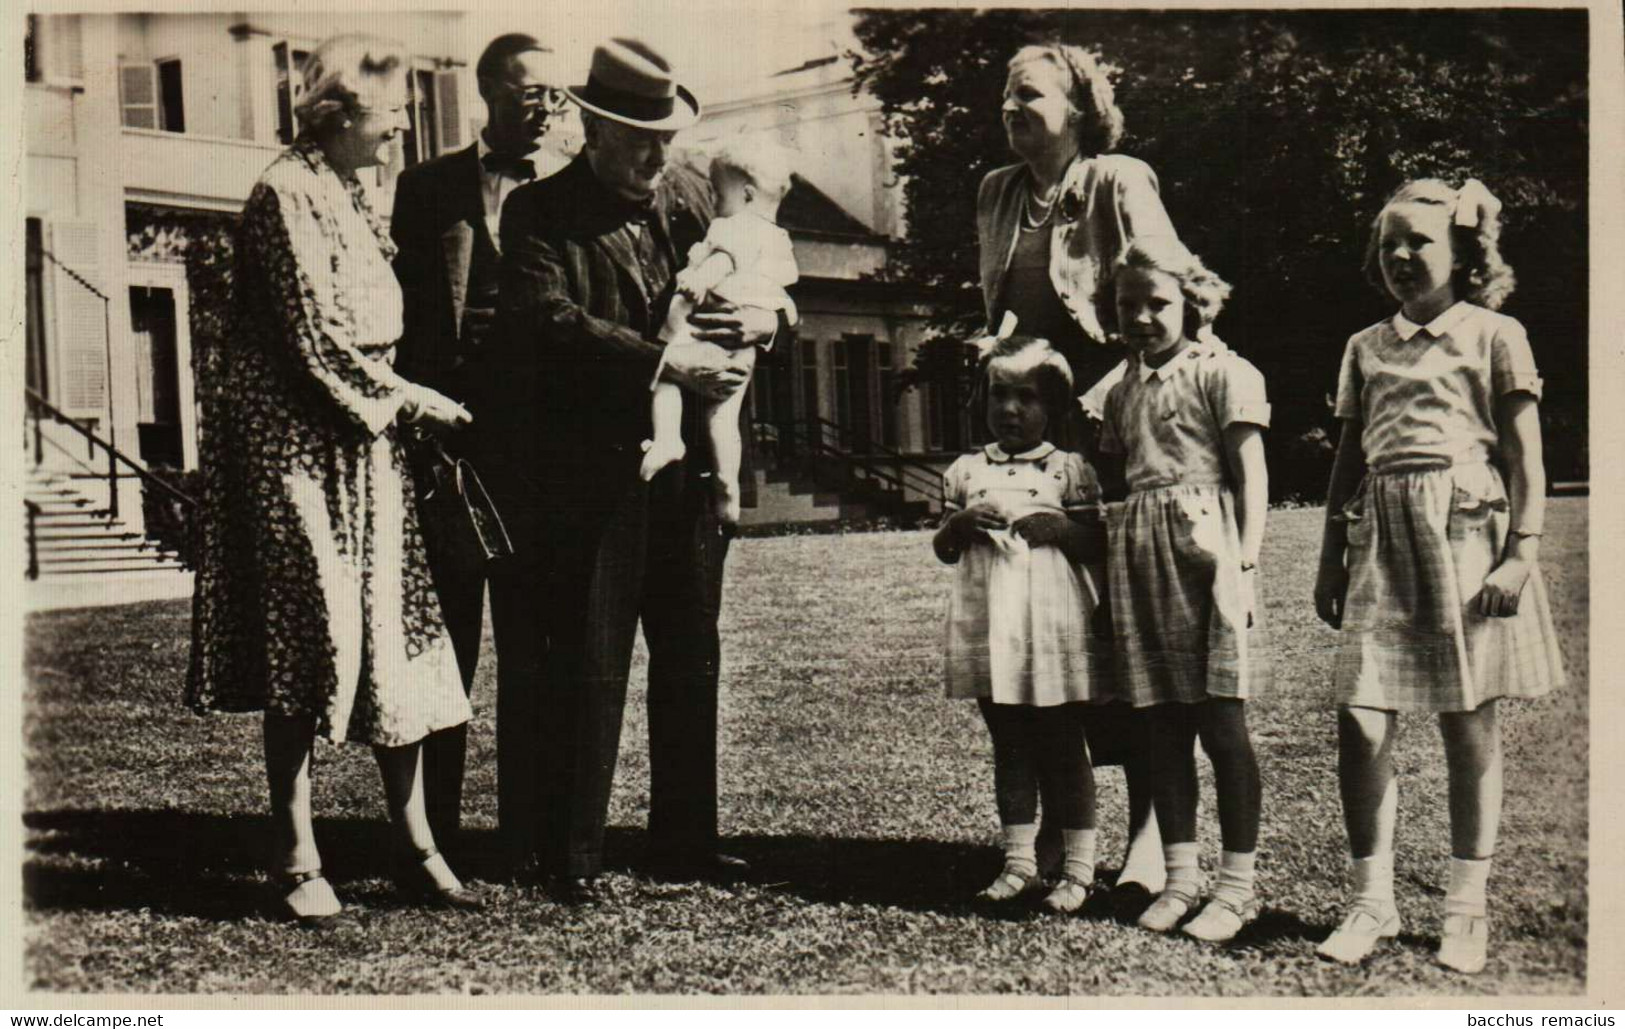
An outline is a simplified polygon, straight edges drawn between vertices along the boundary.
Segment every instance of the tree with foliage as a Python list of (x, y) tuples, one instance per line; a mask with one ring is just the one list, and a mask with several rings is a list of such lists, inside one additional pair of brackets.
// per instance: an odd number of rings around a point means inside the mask
[(1321, 495), (1334, 429), (1328, 405), (1345, 339), (1392, 312), (1393, 303), (1365, 284), (1360, 268), (1370, 224), (1386, 195), (1409, 177), (1481, 178), (1506, 204), (1502, 251), (1518, 273), (1519, 287), (1504, 310), (1528, 326), (1547, 384), (1548, 470), (1553, 479), (1586, 478), (1587, 286), (1587, 12), (1555, 10), (1283, 11), (863, 10), (858, 19), (857, 86), (879, 98), (903, 183), (909, 228), (884, 276), (931, 288), (941, 298), (930, 341), (919, 350), (911, 381), (967, 382), (961, 341), (981, 327), (974, 209), (977, 185), (986, 172), (1013, 162), (998, 114), (1007, 60), (1024, 43), (1051, 39), (1088, 46), (1113, 68), (1128, 131), (1119, 149), (1147, 161), (1158, 174), (1165, 203), (1185, 242), (1237, 288), (1216, 329), (1222, 338), (1257, 364), (1269, 380), (1276, 413), (1269, 443), (1278, 497)]

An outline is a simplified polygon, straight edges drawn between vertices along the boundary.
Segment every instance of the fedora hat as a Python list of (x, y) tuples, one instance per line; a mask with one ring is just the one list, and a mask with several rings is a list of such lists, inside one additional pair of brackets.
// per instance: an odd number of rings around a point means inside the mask
[(566, 95), (583, 109), (603, 117), (634, 126), (658, 130), (677, 130), (693, 124), (700, 116), (700, 105), (691, 92), (675, 82), (667, 60), (639, 40), (613, 39), (594, 48), (587, 84), (564, 89)]

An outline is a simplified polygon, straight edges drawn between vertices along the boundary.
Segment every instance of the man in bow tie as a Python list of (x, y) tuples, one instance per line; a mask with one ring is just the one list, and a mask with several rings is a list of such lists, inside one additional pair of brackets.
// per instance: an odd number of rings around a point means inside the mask
[[(487, 126), (473, 145), (410, 167), (399, 176), (390, 231), (400, 249), (394, 265), (405, 296), (404, 334), (399, 346), (397, 368), (403, 374), (465, 404), (470, 402), (469, 362), (488, 344), (496, 314), (500, 256), (499, 221), (502, 204), (516, 187), (558, 167), (540, 167), (539, 141), (568, 103), (552, 82), (549, 51), (531, 36), (517, 33), (500, 36), (487, 46), (476, 67), (479, 90), (487, 109)], [(471, 688), (480, 650), (486, 583), (485, 567), (454, 548), (433, 519), (421, 523), (432, 574), (466, 689)], [(425, 797), (435, 837), (444, 849), (456, 846), (466, 749), (466, 726), (431, 734), (422, 749)], [(451, 458), (467, 456), (469, 440), (451, 436), (441, 441)], [(417, 485), (420, 499), (432, 481), (420, 461)]]
[(483, 405), (475, 414), (495, 498), (507, 521), (516, 553), (491, 580), (502, 702), (499, 733), (529, 727), (539, 760), (535, 776), (516, 781), (501, 767), (499, 821), (511, 856), (534, 855), (561, 901), (586, 902), (595, 899), (634, 641), (640, 619), (648, 649), (649, 833), (651, 865), (668, 878), (738, 878), (745, 863), (718, 852), (718, 619), (729, 536), (716, 517), (710, 474), (714, 464), (699, 427), (700, 403), (684, 405), (688, 458), (642, 482), (640, 443), (650, 437), (650, 387), (657, 374), (698, 396), (725, 395), (749, 378), (732, 355), (743, 347), (768, 347), (785, 326), (776, 312), (753, 308), (703, 310), (691, 317), (694, 338), (714, 344), (664, 360), (660, 334), (684, 255), (703, 238), (714, 209), (709, 182), (669, 157), (675, 133), (699, 119), (699, 105), (659, 54), (636, 40), (614, 40), (595, 49), (587, 84), (565, 89), (582, 111), (585, 150), (556, 176), (516, 189), (502, 217), (503, 267), (497, 348), (481, 364)]

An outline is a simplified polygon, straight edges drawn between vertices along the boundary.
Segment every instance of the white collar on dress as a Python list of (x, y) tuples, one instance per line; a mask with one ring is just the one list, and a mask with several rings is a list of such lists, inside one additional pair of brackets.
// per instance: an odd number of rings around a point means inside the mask
[(1148, 382), (1153, 376), (1159, 376), (1165, 380), (1177, 372), (1181, 362), (1196, 359), (1212, 352), (1214, 348), (1209, 341), (1200, 340), (1189, 343), (1185, 350), (1160, 367), (1152, 367), (1136, 355), (1136, 365), (1139, 378), (1142, 383)]
[(988, 443), (984, 448), (984, 453), (990, 463), (1000, 464), (1014, 461), (1019, 462), (1031, 462), (1043, 460), (1057, 449), (1054, 444), (1047, 441), (1043, 441), (1035, 447), (1021, 453), (1012, 455), (1003, 450), (997, 442)]
[(1431, 337), (1438, 338), (1453, 330), (1470, 311), (1470, 306), (1464, 301), (1458, 301), (1424, 326), (1410, 321), (1401, 311), (1394, 316), (1392, 324), (1397, 335), (1404, 341), (1408, 342), (1420, 331), (1426, 330)]

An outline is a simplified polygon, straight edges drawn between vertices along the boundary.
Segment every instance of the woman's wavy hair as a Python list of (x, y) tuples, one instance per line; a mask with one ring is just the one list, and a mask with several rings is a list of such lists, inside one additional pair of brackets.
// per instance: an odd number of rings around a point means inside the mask
[(990, 390), (991, 371), (995, 366), (1017, 375), (1034, 374), (1047, 417), (1044, 438), (1062, 449), (1076, 449), (1074, 414), (1079, 410), (1074, 395), (1074, 377), (1069, 362), (1045, 338), (1013, 334), (996, 341), (980, 358), (975, 400), (980, 423), (985, 424)]
[(1050, 42), (1023, 46), (1009, 61), (1008, 68), (1012, 71), (1021, 65), (1036, 60), (1049, 60), (1069, 75), (1070, 86), (1068, 94), (1072, 103), (1082, 114), (1075, 130), (1081, 154), (1092, 155), (1109, 152), (1118, 144), (1124, 132), (1124, 117), (1116, 104), (1107, 69), (1094, 54), (1080, 46)]
[(294, 111), (305, 132), (319, 134), (329, 131), (341, 118), (355, 118), (365, 107), (361, 97), (375, 93), (390, 80), (405, 73), (406, 61), (402, 45), (385, 38), (366, 34), (344, 34), (324, 40), (306, 58), (303, 69), (304, 93)]
[(1203, 329), (1215, 321), (1231, 291), (1231, 285), (1206, 267), (1203, 261), (1174, 237), (1158, 236), (1135, 240), (1117, 261), (1102, 282), (1095, 298), (1096, 311), (1102, 326), (1109, 332), (1120, 332), (1115, 305), (1117, 276), (1124, 270), (1133, 269), (1164, 272), (1179, 281), (1184, 306), (1182, 330), (1187, 339), (1196, 340)]
[(1450, 241), (1457, 266), (1452, 275), (1452, 287), (1456, 298), (1497, 311), (1516, 288), (1514, 271), (1502, 258), (1499, 247), (1501, 224), (1499, 203), (1477, 205), (1475, 225), (1458, 225), (1455, 216), (1465, 193), (1441, 180), (1428, 178), (1405, 182), (1390, 195), (1372, 221), (1365, 252), (1363, 266), (1366, 278), (1386, 299), (1394, 300), (1383, 278), (1379, 257), (1382, 215), (1391, 207), (1403, 202), (1442, 207), (1451, 220)]

